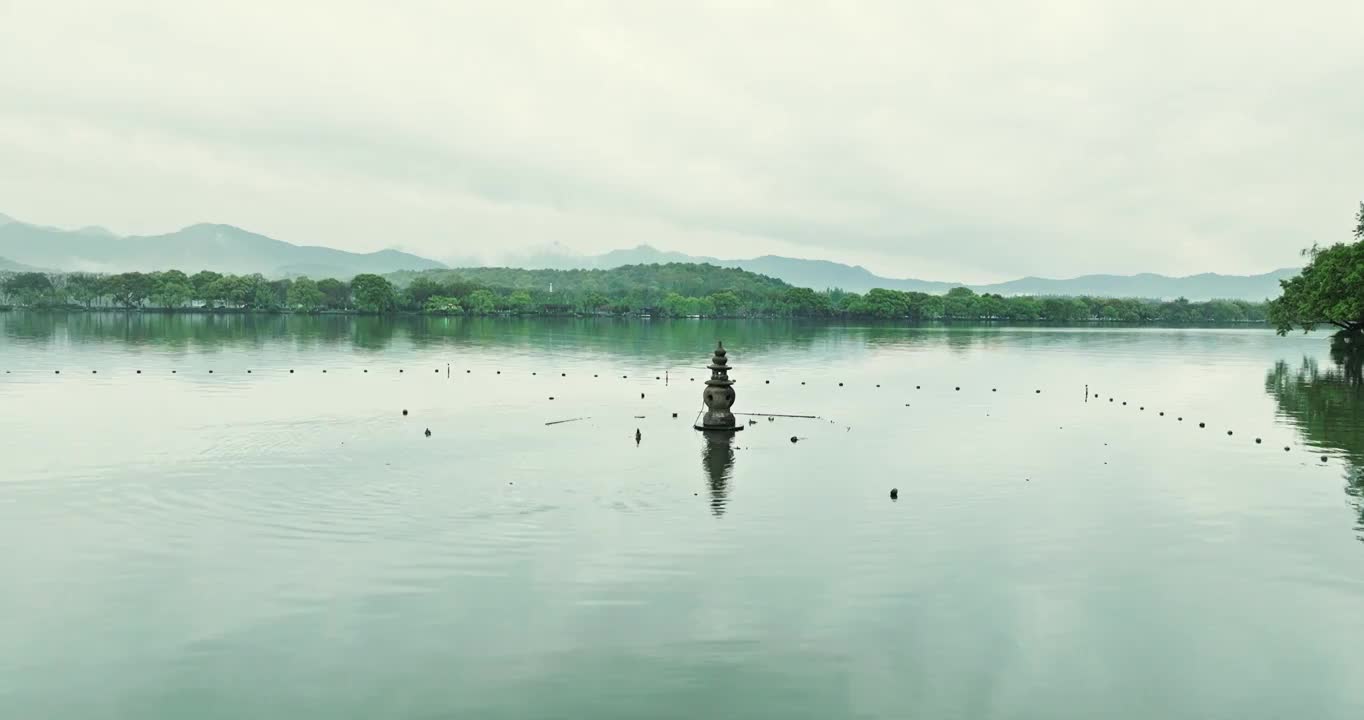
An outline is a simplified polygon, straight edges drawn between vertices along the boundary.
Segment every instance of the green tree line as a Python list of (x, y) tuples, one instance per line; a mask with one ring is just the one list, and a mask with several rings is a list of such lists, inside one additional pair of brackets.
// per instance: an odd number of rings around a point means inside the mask
[(815, 291), (742, 270), (703, 264), (632, 265), (608, 270), (534, 270), (482, 268), (357, 276), (349, 280), (300, 278), (271, 280), (259, 275), (230, 275), (205, 270), (189, 275), (179, 270), (105, 275), (86, 273), (11, 273), (0, 277), (0, 301), (27, 308), (260, 311), (264, 312), (329, 312), (512, 315), (606, 315), (645, 314), (670, 317), (767, 317), (920, 320), (1098, 321), (1189, 323), (1265, 322), (1267, 304), (1224, 300), (1201, 302), (1085, 297), (1006, 297), (958, 287), (943, 295), (875, 289), (863, 294), (838, 290)]

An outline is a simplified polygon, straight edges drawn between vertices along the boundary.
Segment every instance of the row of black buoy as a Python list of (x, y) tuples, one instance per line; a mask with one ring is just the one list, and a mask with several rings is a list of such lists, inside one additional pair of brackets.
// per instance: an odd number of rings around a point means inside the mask
[[(1327, 462), (1329, 458), (1324, 454), (1320, 456), (1320, 462)], [(1253, 442), (1258, 445), (1263, 443), (1262, 438), (1256, 437)], [(1197, 426), (1201, 429), (1206, 429), (1206, 422), (1199, 422)], [(1226, 430), (1227, 436), (1234, 436), (1234, 430)], [(1284, 445), (1283, 450), (1290, 453), (1292, 447)], [(1177, 415), (1177, 421), (1182, 423), (1183, 417)], [(1116, 398), (1110, 397), (1108, 402), (1113, 403)], [(1165, 416), (1165, 411), (1159, 411), (1159, 416)], [(1098, 398), (1101, 396), (1097, 393), (1093, 393), (1093, 397)], [(1138, 411), (1144, 411), (1144, 406), (1140, 406)], [(1124, 406), (1128, 404), (1125, 400), (1120, 403)]]
[[(898, 501), (899, 492), (897, 487), (890, 490), (889, 496), (892, 501)], [(637, 428), (635, 434), (635, 442), (637, 446), (642, 442), (642, 432)], [(799, 443), (799, 436), (791, 436), (789, 441), (793, 444)], [(432, 431), (428, 428), (424, 430), (424, 435), (428, 438), (432, 436)], [(1323, 455), (1319, 457), (1323, 463), (1328, 461), (1328, 457)], [(1262, 444), (1262, 439), (1257, 437), (1254, 442), (1257, 444)], [(1206, 423), (1200, 421), (1199, 428), (1206, 428)], [(402, 412), (403, 416), (407, 416), (409, 412), (406, 408)], [(1232, 436), (1235, 432), (1228, 430), (1226, 435)], [(960, 386), (955, 386), (955, 391), (960, 391)], [(1165, 413), (1160, 410), (1159, 415), (1163, 417)], [(675, 411), (672, 415), (675, 419), (678, 415)], [(1289, 447), (1285, 445), (1284, 450), (1289, 451)], [(1140, 406), (1139, 410), (1144, 411), (1144, 406)], [(754, 424), (755, 421), (750, 420), (748, 424)], [(1178, 419), (1178, 421), (1183, 421), (1182, 415)], [(992, 392), (996, 392), (997, 388), (992, 388)], [(1030, 481), (1030, 478), (1025, 478), (1025, 482)], [(1123, 401), (1122, 405), (1126, 406), (1127, 402)], [(776, 419), (769, 416), (770, 421)], [(1114, 398), (1110, 398), (1110, 402), (1113, 402)], [(641, 399), (645, 395), (641, 393)], [(1040, 393), (1040, 389), (1035, 392)], [(1096, 393), (1094, 397), (1099, 397)], [(548, 399), (553, 400), (552, 396)], [(1085, 398), (1088, 399), (1088, 393)], [(1085, 390), (1088, 390), (1087, 385)]]
[[(1326, 462), (1329, 458), (1323, 454), (1320, 458), (1322, 462)], [(1257, 437), (1254, 440), (1256, 444), (1262, 444), (1262, 439)], [(1206, 423), (1200, 421), (1199, 428), (1206, 428)], [(961, 386), (954, 386), (954, 391), (961, 392)], [(139, 375), (143, 374), (143, 370), (139, 369), (134, 372)], [(1290, 446), (1285, 446), (1283, 451), (1287, 452), (1291, 450)], [(1234, 432), (1228, 429), (1227, 436), (1233, 436)], [(841, 381), (837, 383), (839, 387), (844, 387), (845, 383)], [(1158, 416), (1165, 417), (1165, 411), (1160, 411)], [(214, 369), (209, 369), (207, 374), (215, 374)], [(253, 369), (247, 369), (246, 374), (253, 374)], [(560, 372), (561, 377), (567, 377), (567, 372)], [(916, 385), (915, 390), (922, 390), (922, 385)], [(54, 370), (54, 374), (60, 375), (62, 370)], [(1092, 397), (1096, 398), (1100, 397), (1099, 393), (1093, 393)], [(998, 388), (991, 388), (991, 393), (998, 392)], [(1115, 402), (1116, 398), (1110, 397), (1109, 402), (1111, 403)], [(472, 369), (466, 369), (466, 374), (472, 374)], [(1035, 389), (1035, 394), (1041, 394), (1041, 389)], [(792, 437), (792, 443), (798, 442), (798, 438)], [(441, 370), (437, 367), (433, 372), (438, 374)], [(1183, 422), (1183, 417), (1179, 416), (1176, 421)], [(293, 369), (290, 369), (288, 373), (293, 374), (297, 372)], [(90, 374), (98, 374), (98, 370), (92, 370)], [(178, 370), (171, 370), (171, 374), (178, 374)], [(1086, 386), (1086, 400), (1090, 396)], [(370, 370), (366, 368), (361, 371), (367, 374)], [(495, 370), (496, 374), (501, 375), (502, 370)], [(1127, 400), (1120, 403), (1124, 406), (1128, 405)], [(629, 375), (622, 375), (622, 379), (628, 379)], [(329, 371), (322, 368), (321, 372), (325, 374)], [(399, 368), (398, 373), (404, 373), (404, 369)], [(765, 380), (765, 384), (771, 384), (771, 380)], [(645, 399), (645, 394), (641, 392), (641, 399)], [(5, 370), (6, 374), (11, 374), (11, 370)], [(656, 380), (664, 379), (660, 376), (656, 376)], [(806, 385), (806, 381), (801, 381), (800, 385)], [(1142, 406), (1138, 409), (1144, 411), (1146, 407)], [(532, 371), (531, 375), (537, 375), (537, 372)], [(877, 389), (881, 387), (881, 384), (876, 384)], [(599, 377), (599, 374), (594, 374), (593, 377)], [(548, 398), (554, 400), (553, 395)], [(447, 375), (450, 369), (447, 366)], [(407, 415), (406, 410), (403, 415)], [(429, 428), (427, 434), (429, 437)], [(695, 380), (694, 376), (691, 380)]]

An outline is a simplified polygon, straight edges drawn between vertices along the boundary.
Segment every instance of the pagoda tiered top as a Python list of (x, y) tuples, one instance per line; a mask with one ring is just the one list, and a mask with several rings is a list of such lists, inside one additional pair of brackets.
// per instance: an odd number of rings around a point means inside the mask
[(717, 346), (711, 364), (707, 366), (712, 372), (711, 378), (706, 381), (706, 384), (712, 386), (730, 386), (734, 384), (734, 381), (730, 380), (727, 374), (730, 367), (727, 361), (727, 353), (723, 346), (722, 342), (717, 342)]

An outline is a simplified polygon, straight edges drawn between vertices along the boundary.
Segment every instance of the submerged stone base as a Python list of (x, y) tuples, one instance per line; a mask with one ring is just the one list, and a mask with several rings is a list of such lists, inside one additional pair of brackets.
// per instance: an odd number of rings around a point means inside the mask
[(744, 430), (744, 425), (716, 426), (708, 426), (701, 423), (694, 424), (694, 429), (700, 431), (722, 433), (731, 433)]

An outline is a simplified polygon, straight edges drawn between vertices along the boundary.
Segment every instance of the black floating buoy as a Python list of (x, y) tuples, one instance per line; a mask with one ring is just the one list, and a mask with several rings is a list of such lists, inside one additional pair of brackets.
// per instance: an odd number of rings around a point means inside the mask
[(497, 369), (496, 374), (500, 375), (502, 371), (498, 370)]
[(1162, 411), (1158, 413), (1160, 414), (1159, 415), (1163, 417), (1166, 414)]
[(402, 415), (404, 416), (408, 416), (409, 412), (407, 409), (403, 409), (402, 411)]
[(880, 388), (881, 386), (880, 384), (876, 384), (875, 386), (876, 388)]
[(798, 442), (798, 437), (796, 436), (791, 436), (790, 441), (793, 445), (794, 444)]
[(247, 372), (248, 374), (252, 374), (252, 370), (250, 369), (248, 369)]
[(839, 382), (838, 385), (839, 387), (843, 387), (844, 385), (844, 383), (843, 382)]
[(656, 376), (655, 380), (662, 379), (661, 376)]
[(643, 393), (640, 394), (641, 399), (643, 399), (645, 398), (645, 394)]
[[(137, 369), (136, 374), (142, 374), (142, 371)], [(8, 375), (8, 370), (7, 373)]]
[(172, 374), (176, 374), (179, 372), (176, 370), (172, 370)]
[(96, 370), (92, 370), (92, 374), (97, 374), (98, 371)]
[(1035, 394), (1040, 394), (1042, 390), (1038, 389), (1036, 391), (1035, 389)]
[(992, 388), (992, 392), (997, 392), (997, 388)]
[(554, 396), (549, 396), (548, 400), (553, 401), (555, 399)]
[(215, 372), (212, 370), (208, 370), (209, 374), (213, 374)]
[(1228, 436), (1232, 436), (1234, 431), (1228, 430), (1227, 433)]
[(958, 386), (954, 387), (955, 391), (960, 391), (961, 388)]
[(425, 436), (429, 438), (432, 434), (431, 430), (428, 428), (424, 431)]
[(290, 369), (289, 372), (290, 374), (294, 374), (295, 371), (292, 369)]
[(433, 371), (438, 374), (439, 373), (439, 369), (438, 368)]
[(805, 381), (801, 381), (800, 385), (805, 385), (806, 383)]
[(1126, 400), (1121, 403), (1124, 406), (1128, 405), (1127, 404)]
[(324, 374), (326, 374), (328, 371), (325, 369), (323, 369), (322, 372)]
[(1177, 420), (1182, 422), (1182, 416), (1180, 417), (1178, 417)]
[(1286, 446), (1283, 448), (1285, 452), (1289, 452), (1290, 451), (1290, 447), (1288, 446)]
[(532, 374), (533, 376), (537, 375), (537, 373), (533, 371)]
[(399, 369), (399, 374), (404, 373), (404, 371), (403, 369)]
[(623, 380), (624, 379), (628, 379), (628, 375), (622, 375)]
[(566, 373), (561, 373), (561, 377), (566, 377)]
[(765, 380), (765, 384), (770, 384), (770, 380)]
[(677, 418), (679, 413), (673, 412), (672, 415), (673, 418)]
[(917, 390), (921, 389), (921, 386), (917, 385), (915, 387), (916, 391)]
[(1257, 438), (1259, 437), (1255, 438), (1255, 443), (1257, 444), (1261, 444), (1262, 442), (1261, 438)]
[(471, 374), (471, 369), (466, 369), (466, 374)]
[(889, 495), (892, 500), (898, 499), (898, 488), (891, 488)]
[(1323, 455), (1320, 457), (1320, 461), (1323, 462), (1327, 462), (1328, 459), (1327, 456)]
[(1200, 422), (1199, 425), (1200, 428), (1204, 428), (1206, 427), (1204, 422)]
[(363, 370), (363, 373), (367, 374), (368, 373), (368, 369), (367, 368)]
[(1144, 406), (1140, 406), (1139, 409), (1139, 411), (1144, 411)]

